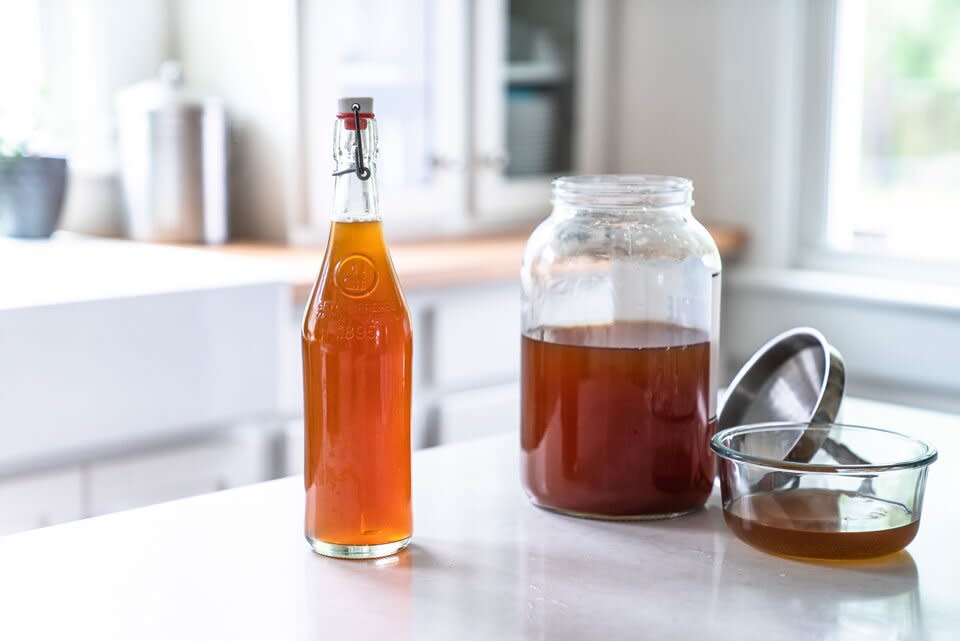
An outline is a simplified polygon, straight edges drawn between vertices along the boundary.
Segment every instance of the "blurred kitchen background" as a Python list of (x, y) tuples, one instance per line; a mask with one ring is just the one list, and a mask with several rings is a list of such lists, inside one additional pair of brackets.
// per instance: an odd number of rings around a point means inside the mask
[(567, 173), (658, 173), (690, 177), (695, 184), (695, 214), (714, 234), (724, 259), (721, 386), (766, 338), (795, 325), (817, 326), (846, 356), (851, 395), (960, 412), (960, 3), (956, 0), (689, 0), (0, 0), (0, 234), (0, 295), (0, 534), (297, 473), (303, 468), (298, 323), (321, 260), (331, 198), (331, 135), (336, 96), (374, 95), (381, 134), (381, 205), (415, 327), (414, 447), (421, 448), (519, 429), (519, 267), (524, 239), (550, 209), (550, 178)]

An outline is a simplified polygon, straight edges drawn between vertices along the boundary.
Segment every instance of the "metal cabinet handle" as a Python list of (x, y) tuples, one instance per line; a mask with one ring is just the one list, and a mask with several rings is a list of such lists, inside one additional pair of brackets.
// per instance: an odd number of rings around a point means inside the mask
[[(509, 162), (508, 156), (504, 153), (492, 154), (479, 154), (474, 157), (472, 164), (474, 168), (489, 169), (495, 171), (501, 171), (506, 168)], [(430, 154), (429, 159), (430, 167), (435, 170), (452, 171), (464, 171), (468, 169), (467, 163), (457, 158), (438, 154)]]
[(489, 169), (496, 171), (501, 171), (507, 167), (509, 163), (509, 156), (504, 152), (496, 153), (478, 154), (475, 158), (475, 165), (480, 168)]
[(446, 156), (439, 154), (432, 154), (429, 158), (430, 167), (435, 170), (458, 171), (463, 171), (467, 169), (466, 163), (462, 160), (454, 157)]

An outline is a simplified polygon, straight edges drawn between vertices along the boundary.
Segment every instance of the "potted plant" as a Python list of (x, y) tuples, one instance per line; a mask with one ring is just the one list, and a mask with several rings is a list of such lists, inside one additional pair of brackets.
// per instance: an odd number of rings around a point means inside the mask
[(65, 158), (31, 153), (30, 139), (37, 129), (35, 122), (28, 127), (17, 127), (14, 119), (0, 119), (0, 235), (28, 238), (45, 238), (50, 236), (56, 228), (61, 214), (67, 182), (67, 163)]

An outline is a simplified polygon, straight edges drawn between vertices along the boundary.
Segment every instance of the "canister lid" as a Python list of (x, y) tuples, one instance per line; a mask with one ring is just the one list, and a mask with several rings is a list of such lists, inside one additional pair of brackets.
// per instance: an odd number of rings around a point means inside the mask
[(338, 113), (351, 113), (353, 104), (357, 104), (360, 106), (359, 113), (374, 113), (373, 106), (373, 97), (342, 97), (338, 99)]
[[(842, 356), (817, 329), (802, 327), (789, 330), (775, 337), (759, 349), (737, 374), (727, 391), (718, 418), (718, 429), (724, 429), (745, 424), (776, 422), (830, 423), (837, 419), (845, 388), (845, 368)], [(785, 459), (794, 461), (809, 461), (823, 445), (824, 430), (807, 430), (793, 445)]]

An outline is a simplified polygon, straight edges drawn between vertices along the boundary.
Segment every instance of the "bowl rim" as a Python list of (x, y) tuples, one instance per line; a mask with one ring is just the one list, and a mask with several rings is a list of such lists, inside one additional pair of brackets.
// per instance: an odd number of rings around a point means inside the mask
[[(710, 449), (722, 458), (777, 470), (795, 471), (799, 472), (836, 474), (853, 473), (879, 473), (888, 471), (912, 469), (928, 466), (939, 458), (937, 449), (925, 441), (894, 430), (869, 426), (836, 422), (765, 422), (740, 425), (724, 429), (714, 434), (710, 441)], [(886, 464), (829, 464), (787, 461), (741, 453), (723, 444), (722, 439), (740, 433), (770, 431), (788, 428), (819, 429), (835, 427), (846, 429), (885, 433), (919, 445), (924, 449), (923, 453), (913, 458)]]

